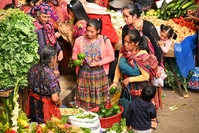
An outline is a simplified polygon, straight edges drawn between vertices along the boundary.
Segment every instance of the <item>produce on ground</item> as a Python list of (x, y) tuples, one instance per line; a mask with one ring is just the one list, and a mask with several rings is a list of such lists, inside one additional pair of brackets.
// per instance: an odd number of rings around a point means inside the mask
[(14, 88), (14, 85), (17, 79), (18, 78), (23, 77), (21, 81), (19, 83), (20, 88), (24, 88), (28, 86), (27, 75), (27, 73), (29, 69), (34, 63), (38, 62), (39, 57), (37, 53), (38, 49), (37, 35), (34, 31), (35, 27), (32, 22), (33, 18), (18, 9), (10, 9), (8, 10), (0, 10), (0, 64), (0, 89), (9, 88)]

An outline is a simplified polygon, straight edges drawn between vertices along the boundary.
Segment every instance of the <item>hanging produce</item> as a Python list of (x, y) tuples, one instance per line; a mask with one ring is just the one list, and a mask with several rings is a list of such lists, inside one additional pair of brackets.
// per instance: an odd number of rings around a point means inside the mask
[(32, 64), (38, 61), (39, 58), (37, 53), (38, 49), (37, 36), (35, 32), (34, 31), (35, 28), (32, 22), (33, 18), (32, 18), (18, 9), (11, 9), (7, 10), (0, 10), (0, 64), (0, 89), (1, 91), (5, 89), (6, 88), (14, 88), (14, 82), (15, 84), (17, 78), (19, 77), (23, 77), (21, 81), (19, 83), (20, 88), (28, 87), (27, 86), (27, 73)]

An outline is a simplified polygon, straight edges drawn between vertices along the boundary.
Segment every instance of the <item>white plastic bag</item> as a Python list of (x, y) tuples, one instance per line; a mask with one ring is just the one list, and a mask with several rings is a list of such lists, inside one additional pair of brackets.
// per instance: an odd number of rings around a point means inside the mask
[[(70, 123), (72, 125), (81, 127), (90, 128), (91, 132), (92, 133), (100, 133), (101, 131), (101, 127), (99, 118), (97, 114), (92, 112), (91, 112), (87, 111), (89, 112), (85, 112), (80, 115), (89, 114), (87, 113), (91, 113), (90, 114), (95, 116), (95, 117), (91, 119), (85, 118), (83, 119), (77, 118), (77, 115), (71, 116), (68, 118), (68, 120)], [(81, 114), (79, 114), (77, 114), (79, 115)]]

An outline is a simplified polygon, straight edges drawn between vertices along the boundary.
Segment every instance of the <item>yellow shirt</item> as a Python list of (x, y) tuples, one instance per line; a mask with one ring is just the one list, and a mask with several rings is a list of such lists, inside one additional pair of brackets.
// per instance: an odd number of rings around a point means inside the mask
[[(141, 75), (130, 77), (128, 78), (130, 78), (130, 82), (136, 82), (149, 81), (150, 76), (149, 73), (148, 73), (142, 68), (137, 64), (138, 67), (141, 73)], [(115, 70), (115, 73), (113, 82), (118, 82), (122, 75), (121, 71), (120, 70), (118, 65), (119, 63), (120, 57), (121, 59), (122, 54), (120, 53), (118, 58), (118, 62)], [(147, 53), (147, 51), (145, 50), (140, 50), (137, 54), (136, 56), (138, 56), (142, 54)]]

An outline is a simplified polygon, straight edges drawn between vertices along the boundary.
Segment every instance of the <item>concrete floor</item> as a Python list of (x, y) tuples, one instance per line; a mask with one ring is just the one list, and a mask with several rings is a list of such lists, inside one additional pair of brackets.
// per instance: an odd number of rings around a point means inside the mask
[(61, 75), (60, 78), (60, 82), (61, 90), (60, 97), (62, 101), (62, 104), (66, 106), (69, 106), (69, 102), (72, 102), (74, 99), (76, 84), (76, 78), (75, 74), (73, 75)]

